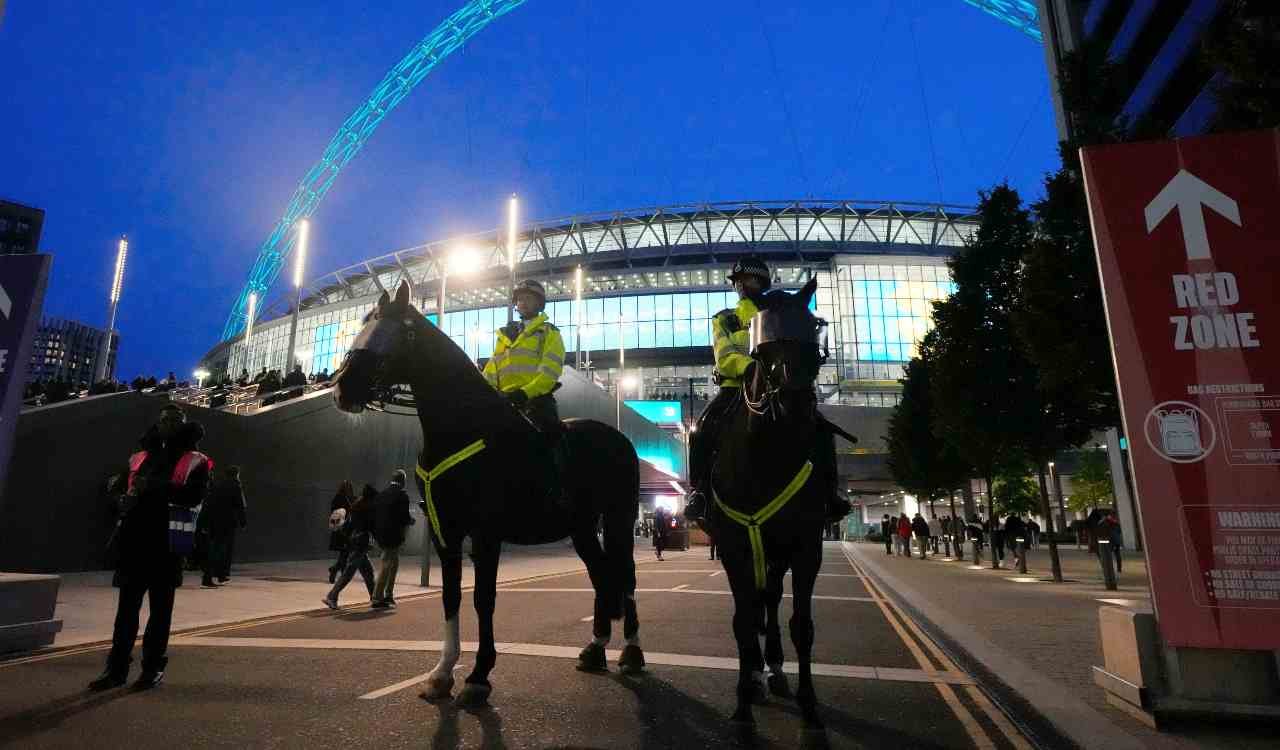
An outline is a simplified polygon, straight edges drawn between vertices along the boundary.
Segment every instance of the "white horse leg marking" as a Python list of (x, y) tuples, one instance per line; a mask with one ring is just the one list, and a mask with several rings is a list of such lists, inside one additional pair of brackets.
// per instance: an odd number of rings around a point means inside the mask
[(610, 638), (609, 636), (595, 636), (593, 639), (593, 644), (598, 645), (603, 647), (608, 645)]
[(434, 680), (441, 680), (450, 677), (460, 656), (459, 615), (455, 615), (446, 619), (443, 645), (439, 662), (432, 671), (430, 677)]

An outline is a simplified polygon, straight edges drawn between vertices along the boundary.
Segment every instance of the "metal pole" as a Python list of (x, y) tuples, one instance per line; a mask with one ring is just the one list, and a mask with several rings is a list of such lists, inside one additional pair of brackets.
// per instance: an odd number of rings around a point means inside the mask
[[(508, 250), (509, 279), (508, 298), (510, 301), (515, 285), (515, 276), (514, 272), (516, 247), (518, 208), (518, 202), (516, 197), (513, 193), (509, 199), (508, 210), (508, 236), (507, 240)], [(513, 319), (512, 305), (508, 305), (507, 312), (507, 323), (511, 323)]]
[(625, 356), (624, 341), (623, 320), (621, 317), (618, 324), (619, 330), (619, 364), (615, 390), (617, 415), (616, 418), (616, 428), (621, 432), (621, 418), (622, 398), (623, 376), (625, 365)]
[(1015, 554), (1017, 558), (1017, 564), (1018, 572), (1022, 574), (1027, 574), (1027, 550), (1025, 537), (1020, 536), (1015, 538)]
[(576, 338), (575, 351), (575, 369), (581, 370), (582, 362), (582, 269), (579, 265), (575, 271), (575, 334)]
[(289, 340), (285, 365), (285, 376), (293, 372), (297, 329), (299, 318), (303, 274), (309, 234), (309, 220), (303, 219), (297, 223), (297, 241), (294, 253), (295, 257), (294, 281), (295, 295), (291, 319)]
[(118, 250), (112, 288), (110, 293), (107, 328), (98, 355), (93, 378), (94, 382), (99, 382), (107, 379), (110, 349), (118, 308), (118, 304), (122, 289), (123, 277), (127, 256), (128, 244), (127, 237), (122, 235), (118, 243)]
[[(444, 266), (442, 264), (438, 291), (437, 304), (437, 318), (438, 326), (441, 331), (445, 331), (445, 321), (444, 317), (445, 309), (445, 302), (447, 290), (447, 274), (444, 270)], [(511, 321), (509, 316), (508, 322)], [(508, 309), (510, 312), (510, 305)]]
[[(254, 365), (251, 358), (252, 352), (251, 341), (252, 331), (256, 310), (257, 295), (256, 292), (251, 292), (248, 301), (245, 335), (245, 354), (247, 369), (251, 369)], [(251, 379), (255, 373), (250, 372)]]

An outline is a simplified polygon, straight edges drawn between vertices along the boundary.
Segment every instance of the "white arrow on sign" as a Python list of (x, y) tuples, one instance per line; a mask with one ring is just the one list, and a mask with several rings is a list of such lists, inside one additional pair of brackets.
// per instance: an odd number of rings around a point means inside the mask
[(1242, 226), (1237, 202), (1183, 168), (1175, 176), (1145, 208), (1146, 227), (1149, 234), (1174, 208), (1178, 211), (1188, 259), (1211, 259), (1211, 252), (1204, 220), (1203, 207), (1207, 206), (1236, 225)]
[(6, 320), (10, 317), (12, 306), (12, 301), (2, 286), (0, 286), (0, 312)]

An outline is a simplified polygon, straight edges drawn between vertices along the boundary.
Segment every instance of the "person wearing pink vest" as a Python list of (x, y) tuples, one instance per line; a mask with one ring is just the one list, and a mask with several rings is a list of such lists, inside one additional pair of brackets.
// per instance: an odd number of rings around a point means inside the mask
[(127, 679), (144, 596), (149, 600), (150, 612), (143, 639), (142, 674), (133, 687), (146, 690), (161, 683), (167, 663), (167, 648), (176, 588), (182, 584), (182, 554), (189, 554), (194, 531), (193, 509), (201, 503), (206, 494), (213, 461), (196, 449), (205, 432), (199, 423), (188, 423), (182, 410), (170, 403), (163, 408), (158, 422), (140, 439), (138, 449), (129, 459), (128, 493), (121, 500), (120, 519), (113, 542), (119, 554), (112, 584), (120, 590), (111, 647), (103, 673), (88, 685), (94, 692), (124, 685)]

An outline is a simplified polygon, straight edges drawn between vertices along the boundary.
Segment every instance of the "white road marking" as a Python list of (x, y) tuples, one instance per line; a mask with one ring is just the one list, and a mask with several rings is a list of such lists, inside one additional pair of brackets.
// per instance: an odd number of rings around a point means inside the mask
[(580, 619), (580, 622), (592, 622), (594, 619), (594, 615), (589, 615)]
[[(691, 584), (683, 584), (673, 588), (636, 588), (636, 593), (668, 593), (714, 595), (719, 596), (731, 596), (732, 592), (728, 590), (713, 590), (684, 588)], [(594, 593), (594, 589), (588, 588), (523, 588), (516, 588), (500, 589), (507, 593)], [(874, 599), (870, 597), (826, 595), (815, 595), (811, 598), (815, 600), (864, 602), (874, 603)], [(783, 593), (784, 598), (792, 598), (792, 593)]]
[(721, 575), (725, 572), (723, 570), (719, 570), (713, 573), (709, 576), (713, 578)]
[[(439, 651), (443, 645), (441, 641), (353, 640), (208, 636), (176, 638), (171, 643), (176, 646), (187, 646), (338, 650)], [(958, 671), (928, 670), (815, 663), (810, 666), (814, 675), (845, 678), (960, 685), (975, 684), (969, 676)], [(646, 662), (651, 665), (700, 668), (736, 672), (740, 666), (737, 658), (703, 656), (656, 652), (645, 652)], [(580, 648), (574, 647), (525, 643), (499, 643), (494, 644), (499, 654), (570, 659), (578, 659)], [(370, 692), (366, 696), (382, 697), (417, 684), (426, 679), (428, 673)], [(461, 642), (463, 652), (475, 652), (479, 644), (475, 642)], [(799, 667), (791, 661), (784, 664), (784, 672), (795, 675)], [(620, 655), (620, 650), (610, 649), (606, 651), (607, 659), (614, 662)]]
[[(427, 680), (432, 672), (427, 672), (394, 684), (365, 694), (358, 697), (359, 700), (374, 700), (401, 690), (415, 686)], [(459, 664), (454, 667), (454, 671), (462, 669), (467, 665)]]

